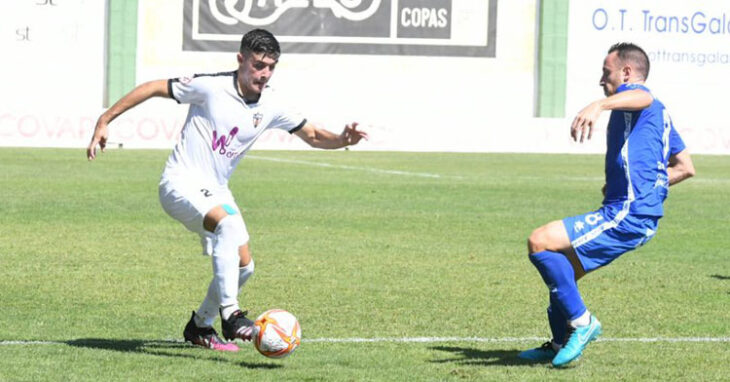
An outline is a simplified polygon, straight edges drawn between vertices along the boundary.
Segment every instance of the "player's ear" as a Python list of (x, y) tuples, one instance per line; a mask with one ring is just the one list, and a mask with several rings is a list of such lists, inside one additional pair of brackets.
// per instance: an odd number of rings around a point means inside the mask
[(237, 54), (237, 61), (239, 65), (244, 64), (242, 63), (246, 60), (245, 59), (242, 53), (240, 52), (238, 53)]
[(623, 82), (629, 82), (630, 78), (631, 80), (632, 71), (632, 67), (629, 65), (627, 64), (622, 67), (622, 70)]

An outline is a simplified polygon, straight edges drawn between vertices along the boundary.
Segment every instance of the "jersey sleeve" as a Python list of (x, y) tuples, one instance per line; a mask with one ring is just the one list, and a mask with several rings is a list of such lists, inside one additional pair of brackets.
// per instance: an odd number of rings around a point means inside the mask
[(206, 89), (203, 77), (189, 77), (185, 76), (168, 80), (168, 92), (173, 99), (179, 103), (189, 104), (194, 103), (201, 103), (205, 100)]
[(686, 146), (681, 137), (672, 124), (669, 136), (670, 155), (675, 155), (684, 150)]
[(295, 108), (290, 106), (287, 102), (282, 100), (278, 97), (274, 96), (276, 100), (272, 103), (280, 106), (274, 110), (274, 116), (268, 128), (272, 128), (284, 130), (291, 134), (302, 128), (305, 124), (307, 120)]
[(301, 129), (305, 125), (307, 120), (296, 113), (290, 114), (280, 114), (275, 117), (269, 127), (272, 128), (277, 128), (283, 130), (285, 130), (291, 134)]

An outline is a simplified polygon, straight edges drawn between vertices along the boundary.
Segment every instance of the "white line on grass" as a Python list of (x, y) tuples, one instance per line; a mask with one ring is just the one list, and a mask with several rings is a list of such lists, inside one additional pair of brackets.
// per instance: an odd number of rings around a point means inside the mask
[[(432, 173), (403, 171), (399, 170), (390, 170), (367, 167), (332, 164), (330, 163), (300, 160), (266, 157), (254, 155), (247, 155), (247, 158), (283, 163), (306, 165), (329, 168), (361, 171), (381, 174), (407, 176), (438, 179), (442, 178), (451, 179), (465, 179), (465, 176), (453, 175), (443, 175)], [(561, 176), (549, 178), (554, 180), (588, 182), (602, 182), (605, 178), (598, 176)], [(689, 181), (697, 183), (708, 183), (712, 184), (723, 183), (730, 183), (730, 178), (697, 178)], [(529, 180), (542, 180), (547, 177), (531, 176), (517, 176), (512, 179)]]
[[(453, 342), (510, 343), (537, 342), (546, 340), (542, 337), (512, 337), (494, 338), (472, 337), (408, 337), (396, 338), (377, 337), (375, 338), (323, 338), (303, 339), (302, 342), (309, 343), (430, 343)], [(726, 343), (730, 342), (730, 337), (654, 337), (652, 338), (600, 338), (596, 340), (599, 342), (636, 342), (651, 343), (655, 342), (666, 343)], [(66, 341), (20, 340), (6, 340), (0, 341), (0, 346), (23, 345), (61, 345), (70, 344), (78, 341), (83, 342), (83, 339)], [(165, 339), (163, 340), (138, 340), (143, 343), (185, 343), (180, 339)], [(95, 340), (88, 340), (92, 342)]]
[(65, 344), (68, 342), (64, 341), (25, 341), (15, 340), (12, 340), (8, 341), (0, 341), (0, 346), (21, 345), (50, 345)]
[[(408, 337), (404, 338), (327, 338), (303, 339), (303, 342), (336, 343), (375, 343), (390, 342), (413, 343), (460, 342), (477, 342), (500, 343), (515, 343), (537, 341), (544, 341), (545, 337), (515, 337), (493, 338), (469, 337)], [(730, 342), (730, 337), (656, 337), (654, 338), (600, 338), (596, 341), (603, 342), (693, 342), (699, 343), (708, 342)]]
[[(252, 155), (248, 155), (247, 158), (277, 162), (283, 163), (302, 164), (322, 167), (363, 171), (374, 173), (393, 175), (410, 176), (429, 178), (442, 178), (447, 177), (438, 174), (393, 170), (389, 170), (366, 167), (332, 164), (328, 163), (299, 160), (264, 157)], [(460, 177), (447, 176), (450, 178), (462, 178)]]

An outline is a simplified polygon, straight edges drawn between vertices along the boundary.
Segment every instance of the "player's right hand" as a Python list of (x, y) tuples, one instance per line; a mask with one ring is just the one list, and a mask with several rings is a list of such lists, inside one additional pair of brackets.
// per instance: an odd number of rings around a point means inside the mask
[(571, 126), (571, 137), (576, 141), (580, 141), (581, 143), (586, 139), (590, 140), (592, 136), (593, 128), (601, 113), (602, 109), (599, 102), (593, 102), (581, 110), (574, 119)]
[(87, 160), (94, 160), (96, 157), (96, 146), (98, 145), (103, 153), (105, 149), (108, 137), (108, 129), (106, 123), (98, 121), (96, 126), (90, 143), (87, 149)]
[(353, 123), (346, 125), (341, 134), (340, 135), (341, 140), (348, 146), (357, 144), (361, 139), (368, 139), (368, 135), (365, 131), (357, 130), (359, 123), (354, 121)]

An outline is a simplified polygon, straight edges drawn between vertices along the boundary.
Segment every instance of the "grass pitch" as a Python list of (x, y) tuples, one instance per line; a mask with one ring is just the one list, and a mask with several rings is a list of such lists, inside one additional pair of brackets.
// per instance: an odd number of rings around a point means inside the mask
[(157, 185), (168, 151), (111, 150), (89, 164), (82, 150), (0, 148), (0, 380), (298, 380), (704, 380), (726, 380), (730, 372), (730, 282), (728, 218), (730, 203), (730, 157), (696, 156), (697, 177), (672, 188), (657, 235), (650, 243), (581, 280), (580, 287), (587, 305), (605, 325), (602, 340), (589, 345), (581, 360), (564, 370), (518, 361), (516, 354), (549, 338), (545, 312), (548, 296), (539, 275), (526, 258), (526, 238), (533, 229), (549, 221), (598, 208), (601, 197), (603, 156), (346, 152), (254, 152), (240, 164), (230, 184), (251, 233), (256, 269), (240, 300), (253, 316), (275, 306), (293, 312), (301, 322), (305, 342), (293, 356), (280, 362), (262, 357), (248, 343), (236, 354), (222, 354), (182, 344), (182, 328), (204, 295), (211, 275), (210, 259), (202, 256), (196, 236), (163, 213), (157, 198)]

